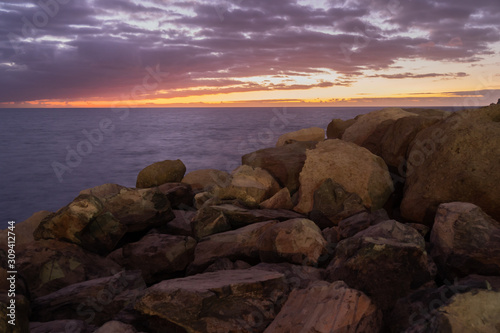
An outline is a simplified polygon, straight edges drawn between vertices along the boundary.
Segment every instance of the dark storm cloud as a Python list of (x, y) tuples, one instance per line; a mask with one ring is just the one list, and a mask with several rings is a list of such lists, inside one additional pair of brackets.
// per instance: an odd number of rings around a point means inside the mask
[[(498, 0), (446, 0), (442, 1), (420, 0), (359, 0), (331, 1), (329, 8), (316, 8), (288, 0), (244, 0), (211, 2), (198, 0), (180, 2), (157, 0), (136, 2), (129, 0), (45, 0), (38, 2), (4, 0), (0, 6), (0, 102), (15, 102), (45, 99), (120, 98), (142, 83), (148, 68), (159, 66), (168, 76), (158, 88), (165, 91), (178, 90), (163, 95), (186, 96), (214, 92), (296, 89), (348, 85), (363, 77), (364, 70), (378, 70), (390, 68), (400, 59), (423, 59), (454, 62), (474, 62), (493, 52), (490, 48), (492, 43), (500, 41), (498, 22), (500, 7)], [(257, 76), (313, 76), (327, 69), (339, 73), (343, 76), (334, 82), (321, 82), (305, 84), (279, 84), (245, 83), (240, 79)], [(386, 79), (461, 76), (467, 75), (430, 73), (426, 74), (403, 73), (391, 75), (374, 75)], [(178, 91), (201, 86), (214, 87), (215, 91), (206, 89)]]

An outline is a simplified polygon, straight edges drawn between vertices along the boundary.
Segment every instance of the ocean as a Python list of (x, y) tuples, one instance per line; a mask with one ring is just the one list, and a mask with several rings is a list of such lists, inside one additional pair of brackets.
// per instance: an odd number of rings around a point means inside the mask
[(5, 229), (9, 220), (21, 222), (36, 212), (42, 210), (55, 211), (72, 201), (81, 190), (107, 183), (115, 183), (134, 188), (138, 171), (155, 162), (172, 159), (181, 159), (187, 167), (187, 172), (208, 168), (231, 171), (241, 164), (241, 156), (252, 151), (273, 146), (281, 134), (312, 126), (325, 128), (333, 118), (349, 119), (380, 108), (376, 107), (354, 108), (174, 108), (126, 109), (0, 109), (0, 175), (1, 179), (0, 196), (0, 229)]

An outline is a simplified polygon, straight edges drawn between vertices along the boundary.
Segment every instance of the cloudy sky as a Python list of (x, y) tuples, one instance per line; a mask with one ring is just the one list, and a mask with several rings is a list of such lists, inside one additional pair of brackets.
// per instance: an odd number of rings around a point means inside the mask
[(0, 107), (106, 107), (122, 104), (132, 106), (252, 106), (284, 105), (291, 106), (340, 106), (429, 105), (470, 106), (488, 104), (500, 98), (500, 0), (269, 0), (40, 0), (3, 0), (0, 4)]

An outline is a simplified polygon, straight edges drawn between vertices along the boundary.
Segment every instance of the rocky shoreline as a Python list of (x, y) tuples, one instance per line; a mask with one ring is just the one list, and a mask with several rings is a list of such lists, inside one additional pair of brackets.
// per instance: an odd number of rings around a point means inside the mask
[(136, 188), (107, 184), (83, 191), (70, 203), (56, 212), (39, 212), (16, 226), (16, 326), (8, 325), (9, 313), (6, 230), (1, 232), (0, 305), (0, 332), (344, 332), (500, 332), (500, 180), (500, 104), (452, 113), (434, 109), (385, 108), (347, 121), (334, 119), (325, 130), (316, 127), (282, 135), (275, 146), (242, 156), (242, 165), (231, 173), (210, 169), (187, 173), (181, 160), (158, 162), (139, 172)]

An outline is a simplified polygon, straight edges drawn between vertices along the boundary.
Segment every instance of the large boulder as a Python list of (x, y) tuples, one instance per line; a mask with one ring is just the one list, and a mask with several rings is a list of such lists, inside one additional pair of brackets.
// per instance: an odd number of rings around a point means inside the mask
[(220, 258), (227, 258), (232, 261), (241, 260), (249, 262), (257, 262), (259, 258), (258, 240), (263, 233), (278, 221), (268, 221), (253, 224), (238, 229), (217, 234), (201, 239), (195, 250), (194, 260), (190, 268), (190, 273), (194, 273), (201, 272)]
[(193, 190), (198, 192), (203, 191), (211, 190), (215, 186), (224, 187), (230, 184), (231, 178), (230, 174), (224, 171), (213, 169), (203, 169), (190, 172), (183, 177), (182, 182), (185, 183), (190, 184)]
[(266, 327), (274, 318), (279, 311), (288, 294), (288, 289), (283, 274), (255, 269), (245, 270), (227, 270), (201, 274), (183, 278), (163, 281), (147, 289), (146, 293), (135, 306), (138, 311), (151, 316), (157, 316), (172, 322), (190, 332), (263, 332)]
[(17, 256), (16, 266), (18, 270), (28, 285), (31, 293), (34, 297), (38, 297), (46, 295), (69, 285), (89, 280), (112, 275), (120, 270), (120, 266), (110, 260), (101, 257), (91, 252), (86, 251), (74, 244), (52, 240), (42, 240), (34, 242), (20, 251)]
[(381, 209), (371, 213), (367, 212), (362, 212), (345, 219), (339, 222), (338, 226), (338, 230), (340, 238), (343, 239), (348, 238), (353, 236), (359, 232), (364, 230), (373, 225), (386, 221), (390, 219), (387, 213), (384, 209)]
[(295, 210), (302, 213), (310, 213), (314, 206), (314, 193), (324, 181), (330, 178), (336, 183), (340, 184), (347, 192), (356, 193), (362, 200), (363, 205), (373, 210), (381, 208), (385, 203), (394, 189), (392, 181), (386, 165), (382, 159), (367, 150), (352, 143), (334, 139), (319, 143), (315, 149), (306, 151), (307, 158), (300, 174), (299, 202)]
[(164, 227), (156, 229), (161, 233), (164, 233), (173, 235), (184, 236), (194, 236), (191, 227), (191, 222), (196, 215), (197, 211), (193, 210), (173, 210), (175, 218), (167, 223)]
[(116, 254), (113, 256), (119, 264), (129, 270), (141, 270), (144, 281), (148, 284), (152, 284), (173, 277), (184, 271), (189, 264), (193, 260), (196, 241), (191, 237), (167, 235), (168, 234), (149, 233), (137, 242), (127, 244), (122, 248), (118, 249)]
[(440, 205), (437, 212), (434, 225), (432, 229), (431, 238), (432, 249), (431, 254), (443, 276), (449, 279), (474, 273), (484, 275), (500, 275), (500, 224), (482, 211), (478, 206), (468, 203), (454, 202)]
[(165, 183), (174, 182), (181, 182), (184, 176), (186, 171), (186, 167), (181, 160), (165, 160), (165, 161), (153, 163), (153, 164), (148, 166), (139, 172), (136, 183), (136, 188), (146, 188), (153, 187), (161, 185)]
[(157, 190), (165, 195), (168, 199), (171, 205), (172, 209), (191, 209), (194, 204), (194, 197), (195, 195), (193, 190), (189, 184), (181, 183), (168, 183), (158, 186)]
[(378, 224), (360, 232), (353, 236), (338, 243), (335, 252), (335, 256), (327, 268), (327, 277), (329, 281), (343, 280), (351, 287), (367, 293), (384, 311), (390, 309), (394, 304), (396, 300), (408, 294), (411, 290), (432, 279), (427, 264), (428, 260), (423, 237), (414, 229), (398, 222), (390, 220)]
[(223, 199), (237, 199), (250, 206), (254, 206), (257, 205), (276, 194), (280, 189), (279, 185), (272, 175), (265, 170), (260, 168), (254, 168), (247, 165), (242, 165), (232, 172), (232, 178), (230, 183), (227, 187), (218, 188), (215, 193), (216, 197)]
[(362, 146), (366, 139), (371, 136), (380, 124), (388, 120), (396, 120), (405, 117), (416, 117), (417, 115), (413, 113), (407, 112), (400, 108), (386, 108), (384, 109), (375, 111), (359, 116), (357, 121), (346, 129), (342, 136), (342, 140), (355, 143), (358, 145)]
[[(24, 333), (29, 332), (30, 302), (26, 297), (18, 294), (11, 298), (7, 292), (0, 294), (0, 332), (5, 333)], [(15, 301), (14, 305), (11, 301)]]
[(114, 249), (126, 233), (138, 232), (162, 225), (174, 218), (168, 196), (157, 189), (132, 189), (113, 184), (106, 184), (94, 188), (82, 191), (75, 200), (55, 213), (45, 217), (34, 232), (34, 239), (57, 239), (74, 243), (88, 250), (100, 253), (108, 253)]
[(252, 268), (267, 271), (271, 271), (280, 273), (284, 274), (286, 282), (290, 289), (290, 290), (297, 289), (305, 289), (312, 283), (323, 280), (324, 269), (309, 266), (299, 265), (284, 262), (282, 263), (259, 263)]
[(346, 129), (353, 125), (356, 121), (356, 119), (343, 120), (341, 119), (334, 119), (328, 124), (326, 134), (328, 139), (341, 139)]
[(192, 234), (196, 239), (200, 239), (207, 236), (217, 233), (228, 231), (232, 229), (231, 226), (226, 217), (221, 211), (214, 208), (210, 203), (206, 203), (200, 208), (192, 219), (191, 224)]
[(71, 285), (52, 293), (35, 299), (32, 305), (32, 319), (35, 321), (50, 321), (66, 319), (70, 319), (85, 320), (88, 324), (97, 325), (102, 325), (117, 314), (124, 308), (129, 305), (134, 303), (143, 293), (146, 286), (141, 276), (141, 271), (123, 271), (110, 277), (95, 279)]
[(294, 132), (286, 133), (280, 136), (276, 144), (276, 147), (284, 146), (284, 145), (298, 141), (323, 141), (325, 138), (325, 130), (321, 128), (317, 127), (313, 127), (309, 128), (301, 129)]
[(278, 192), (273, 196), (260, 204), (259, 207), (263, 209), (285, 209), (290, 210), (294, 207), (292, 200), (289, 190), (285, 187)]
[(311, 285), (306, 289), (292, 291), (288, 299), (278, 315), (265, 332), (270, 333), (307, 332), (327, 333), (332, 332), (343, 332), (347, 333), (368, 332), (378, 333), (382, 329), (382, 315), (375, 304), (364, 294), (359, 291), (349, 288), (342, 280), (330, 284), (324, 280)]
[(497, 169), (500, 162), (500, 105), (494, 105), (485, 108), (459, 111), (442, 121), (421, 131), (415, 138), (410, 148), (407, 162), (406, 181), (404, 197), (401, 206), (401, 212), (404, 217), (413, 221), (431, 224), (437, 208), (441, 203), (457, 201), (474, 203), (495, 219), (500, 221), (500, 186), (500, 174)]
[[(52, 212), (46, 211), (40, 211), (35, 213), (30, 217), (24, 221), (16, 223), (14, 231), (15, 233), (15, 244), (18, 252), (20, 248), (26, 246), (35, 241), (33, 235), (33, 233), (44, 218), (53, 213)], [(7, 241), (8, 233), (12, 230), (6, 229), (0, 231), (0, 239), (6, 240), (0, 244), (0, 248), (7, 252)]]
[(283, 146), (263, 149), (244, 155), (242, 158), (242, 164), (254, 167), (259, 167), (268, 171), (283, 187), (287, 187), (292, 194), (296, 192), (300, 186), (299, 179), (299, 175), (303, 167), (306, 157), (306, 149), (313, 149), (317, 144), (317, 142), (297, 142)]
[(258, 247), (261, 261), (266, 262), (281, 262), (285, 261), (290, 263), (308, 265), (318, 265), (320, 259), (327, 251), (326, 247), (327, 243), (323, 237), (321, 231), (313, 221), (306, 219), (293, 219), (273, 225), (260, 236)]

